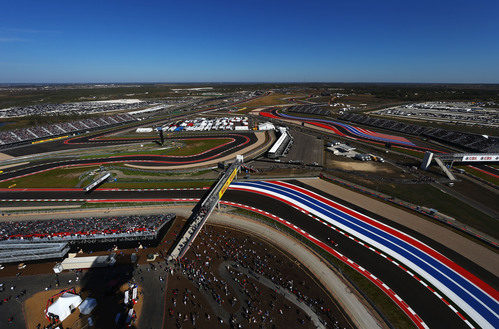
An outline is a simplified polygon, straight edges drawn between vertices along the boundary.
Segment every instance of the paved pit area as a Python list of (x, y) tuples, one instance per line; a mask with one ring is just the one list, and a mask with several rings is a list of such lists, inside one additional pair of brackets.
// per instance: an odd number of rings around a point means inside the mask
[(323, 162), (323, 152), (324, 154), (323, 139), (318, 139), (314, 136), (293, 130), (288, 131), (294, 139), (293, 144), (289, 152), (286, 157), (282, 158), (281, 161), (300, 161), (304, 164), (312, 164), (316, 163), (322, 166)]

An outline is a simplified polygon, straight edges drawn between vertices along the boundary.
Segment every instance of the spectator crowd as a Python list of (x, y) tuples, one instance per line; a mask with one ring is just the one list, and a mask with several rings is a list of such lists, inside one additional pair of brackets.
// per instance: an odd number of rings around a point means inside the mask
[[(178, 328), (203, 326), (211, 323), (210, 327), (220, 327), (227, 323), (232, 328), (252, 327), (257, 328), (275, 328), (287, 325), (291, 327), (299, 326), (305, 328), (316, 327), (307, 312), (282, 294), (283, 288), (301, 304), (308, 306), (319, 319), (321, 326), (335, 329), (349, 327), (339, 315), (338, 310), (327, 296), (323, 292), (297, 264), (266, 244), (246, 236), (235, 235), (233, 231), (205, 227), (184, 258), (182, 258), (174, 263), (172, 272), (180, 284), (174, 284), (167, 303), (168, 313), (168, 320)], [(196, 289), (196, 293), (186, 288), (182, 289), (182, 278), (188, 279)], [(203, 298), (195, 298), (198, 292)], [(202, 306), (201, 299), (208, 303)]]
[(0, 240), (63, 237), (90, 236), (106, 234), (133, 234), (139, 232), (156, 232), (163, 224), (171, 220), (175, 217), (174, 213), (164, 215), (140, 215), (119, 216), (103, 218), (99, 217), (76, 218), (70, 219), (38, 220), (30, 221), (4, 221), (0, 222)]

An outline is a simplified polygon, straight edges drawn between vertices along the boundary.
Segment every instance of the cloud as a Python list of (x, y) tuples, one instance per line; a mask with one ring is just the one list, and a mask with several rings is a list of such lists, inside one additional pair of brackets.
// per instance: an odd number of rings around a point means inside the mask
[(18, 33), (37, 34), (43, 34), (56, 33), (60, 33), (60, 31), (54, 30), (37, 29), (17, 28), (10, 28), (0, 27), (0, 31), (5, 32)]
[(24, 42), (29, 41), (28, 39), (13, 37), (0, 37), (0, 42)]
[(31, 41), (35, 34), (39, 35), (43, 35), (43, 34), (47, 35), (60, 33), (60, 31), (54, 30), (35, 29), (23, 28), (0, 27), (0, 43), (17, 42), (26, 42)]
[(0, 27), (0, 43), (11, 42), (21, 42), (32, 41), (35, 34), (44, 34), (48, 35), (53, 34), (60, 33), (60, 31), (52, 30), (48, 30), (30, 29), (26, 28), (6, 27)]

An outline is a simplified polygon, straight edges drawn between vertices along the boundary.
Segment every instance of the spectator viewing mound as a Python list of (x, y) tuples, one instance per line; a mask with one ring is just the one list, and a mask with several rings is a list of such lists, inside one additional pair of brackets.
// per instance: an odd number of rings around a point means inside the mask
[(181, 328), (241, 328), (241, 324), (246, 328), (352, 328), (351, 320), (338, 305), (336, 300), (331, 296), (306, 268), (302, 267), (294, 257), (278, 249), (265, 241), (229, 228), (208, 225), (201, 232), (184, 258), (174, 263), (173, 274), (169, 279), (165, 309), (165, 328), (174, 327)]

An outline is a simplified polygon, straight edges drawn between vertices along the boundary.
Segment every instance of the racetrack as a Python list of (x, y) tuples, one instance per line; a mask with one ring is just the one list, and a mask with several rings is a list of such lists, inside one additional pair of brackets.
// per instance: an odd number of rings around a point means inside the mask
[[(81, 142), (80, 146), (71, 145), (66, 139), (33, 144), (25, 144), (13, 146), (7, 146), (2, 149), (3, 156), (0, 157), (12, 156), (15, 157), (42, 153), (86, 147), (85, 145), (87, 141), (103, 136), (146, 125), (150, 126), (155, 125), (195, 114), (200, 115), (204, 113), (213, 111), (221, 108), (211, 106), (201, 110), (199, 110), (195, 113), (182, 113), (152, 120), (142, 121), (136, 121), (127, 125), (126, 129), (120, 125), (110, 128), (105, 128), (103, 133), (100, 128), (89, 134), (69, 139), (77, 142)], [(264, 92), (264, 94), (240, 100), (223, 105), (222, 108), (233, 106), (245, 102), (260, 98), (269, 94)], [(115, 143), (127, 143), (125, 141)]]
[[(189, 163), (185, 163), (176, 165), (168, 165), (166, 166), (162, 164), (139, 165), (135, 164), (127, 164), (126, 166), (135, 168), (144, 169), (154, 169), (158, 170), (169, 169), (186, 169), (200, 166), (201, 165), (205, 166), (218, 164), (218, 162), (227, 161), (233, 160), (235, 152), (242, 155), (251, 156), (253, 153), (258, 152), (258, 149), (262, 148), (266, 142), (269, 147), (274, 139), (270, 138), (267, 140), (264, 132), (255, 132), (253, 136), (256, 136), (256, 140), (250, 144), (240, 144), (241, 147), (234, 147), (231, 153), (227, 152), (221, 153), (215, 157), (210, 158), (206, 158), (203, 162)], [(243, 149), (242, 146), (246, 146)]]
[[(235, 207), (239, 207), (265, 215), (284, 224), (363, 275), (390, 297), (419, 328), (470, 328), (476, 324), (485, 328), (499, 327), (497, 312), (498, 308), (497, 277), (486, 270), (443, 245), (436, 239), (431, 239), (401, 225), (396, 225), (388, 219), (375, 215), (332, 196), (326, 196), (307, 186), (303, 189), (298, 182), (269, 182), (234, 183), (224, 196), (223, 203)], [(222, 138), (232, 139), (227, 143), (191, 156), (150, 155), (146, 154), (117, 156), (93, 159), (53, 159), (20, 165), (0, 174), (0, 180), (5, 181), (60, 167), (94, 165), (125, 162), (131, 166), (150, 169), (174, 169), (212, 164), (231, 157), (236, 153), (252, 152), (262, 144), (261, 136), (250, 133), (226, 132)], [(195, 202), (206, 192), (202, 189), (148, 190), (112, 190), (100, 189), (85, 195), (81, 189), (2, 189), (0, 193), (0, 204), (21, 205), (27, 202), (78, 202), (101, 203), (126, 202)], [(425, 150), (405, 138), (373, 132), (344, 124), (314, 121), (309, 118), (288, 117), (284, 120), (306, 120), (311, 124), (344, 136), (374, 143), (390, 143), (414, 149)], [(117, 128), (112, 130), (50, 143), (27, 147), (33, 153), (38, 146), (50, 150), (96, 147), (112, 144), (124, 144), (150, 141), (155, 138), (121, 138), (109, 135), (121, 129)], [(212, 135), (198, 136), (184, 139), (220, 138)], [(338, 245), (333, 247), (328, 239), (332, 240)]]
[[(180, 137), (174, 140), (198, 140), (215, 139), (220, 138), (225, 139), (229, 138), (231, 141), (194, 155), (188, 156), (162, 155), (153, 155), (143, 154), (105, 157), (101, 158), (83, 159), (51, 159), (39, 161), (35, 164), (26, 164), (0, 174), (0, 181), (6, 181), (61, 167), (77, 166), (96, 165), (115, 163), (126, 163), (130, 165), (140, 165), (141, 168), (162, 169), (179, 169), (185, 166), (191, 167), (216, 164), (220, 159), (227, 158), (234, 158), (234, 154), (238, 152), (247, 152), (254, 149), (247, 149), (251, 146), (257, 148), (263, 144), (262, 136), (251, 133), (227, 133), (219, 137), (213, 135)], [(126, 143), (130, 143), (129, 139)]]
[[(421, 242), (412, 237), (342, 205), (295, 185), (279, 182), (248, 182), (233, 184), (233, 188), (256, 192), (285, 202), (325, 221), (399, 261), (420, 276), (417, 281), (425, 280), (441, 292), (462, 309), (483, 328), (493, 328), (499, 325), (496, 311), (499, 304), (497, 300), (499, 296), (497, 291), (452, 261)], [(416, 275), (411, 273), (412, 278)]]
[[(274, 109), (260, 111), (257, 113), (261, 116), (267, 117), (293, 123), (302, 123), (306, 126), (322, 131), (371, 144), (383, 145), (387, 143), (403, 148), (423, 153), (426, 151), (437, 153), (448, 153), (447, 150), (443, 151), (442, 147), (436, 146), (428, 147), (428, 145), (418, 140), (418, 144), (404, 137), (390, 134), (381, 133), (368, 129), (336, 121), (307, 117), (301, 117), (282, 113), (279, 109), (273, 108)], [(495, 178), (499, 178), (499, 171), (495, 168), (485, 165), (487, 164), (474, 164), (476, 169)]]
[[(260, 209), (286, 220), (300, 229), (328, 245), (328, 237), (339, 244), (333, 250), (351, 259), (388, 286), (393, 291), (431, 328), (470, 328), (461, 317), (472, 317), (486, 328), (488, 323), (496, 324), (483, 307), (473, 302), (478, 295), (485, 306), (497, 305), (497, 292), (489, 285), (495, 285), (494, 276), (484, 270), (478, 271), (467, 262), (449, 251), (437, 241), (422, 237), (413, 238), (411, 230), (389, 228), (390, 221), (380, 217), (360, 215), (355, 211), (348, 213), (349, 203), (329, 197), (324, 199), (307, 188), (307, 193), (294, 184), (290, 185), (265, 182), (252, 182), (250, 183), (234, 183), (231, 190), (224, 195), (224, 200)], [(91, 198), (90, 202), (102, 202), (124, 200), (141, 202), (150, 201), (194, 201), (204, 194), (204, 190), (149, 190), (137, 191), (97, 190), (88, 196), (81, 191), (72, 189), (53, 191), (49, 190), (37, 191), (0, 191), (0, 198), (6, 200), (38, 199), (81, 200)], [(465, 315), (454, 311), (457, 305), (468, 311)], [(470, 269), (474, 271), (474, 275), (468, 276)], [(288, 203), (278, 200), (288, 198)], [(435, 286), (439, 288), (440, 293), (434, 291)], [(486, 296), (491, 294), (496, 297), (491, 299)], [(290, 206), (289, 197), (293, 200)]]
[(376, 144), (383, 144), (388, 143), (413, 149), (420, 150), (430, 150), (436, 152), (441, 152), (437, 150), (419, 146), (405, 137), (394, 135), (381, 133), (352, 125), (336, 121), (307, 117), (301, 117), (282, 113), (277, 109), (273, 109), (266, 111), (260, 111), (259, 115), (275, 119), (288, 120), (294, 122), (302, 122), (314, 126), (319, 129), (324, 130), (337, 135)]

